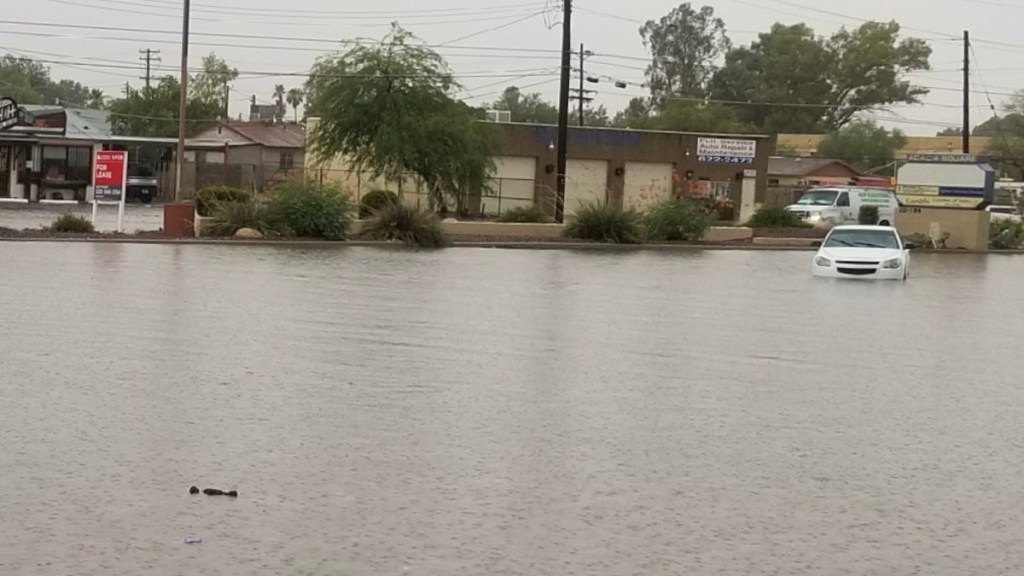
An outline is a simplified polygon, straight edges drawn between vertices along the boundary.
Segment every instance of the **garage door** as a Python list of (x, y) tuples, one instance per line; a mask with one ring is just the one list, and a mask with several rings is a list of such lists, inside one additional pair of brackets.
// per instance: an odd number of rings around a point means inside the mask
[(607, 197), (607, 183), (608, 161), (579, 160), (567, 160), (565, 207), (564, 212), (567, 217), (574, 214), (579, 207), (587, 202), (604, 202)]
[(625, 183), (623, 202), (624, 208), (629, 209), (633, 208), (641, 210), (657, 202), (671, 198), (673, 165), (669, 163), (626, 162), (625, 167)]
[(494, 158), (495, 169), (493, 173), (490, 189), (485, 191), (481, 203), (481, 210), (484, 214), (498, 215), (512, 208), (524, 206), (528, 207), (534, 204), (535, 194), (536, 158), (530, 157), (499, 156)]

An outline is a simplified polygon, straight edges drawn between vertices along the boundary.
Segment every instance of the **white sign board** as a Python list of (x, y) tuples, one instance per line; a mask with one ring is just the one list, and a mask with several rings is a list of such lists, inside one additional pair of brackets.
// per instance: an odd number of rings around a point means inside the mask
[(756, 141), (750, 140), (715, 138), (698, 138), (697, 153), (698, 161), (705, 163), (740, 164), (753, 164), (756, 153)]

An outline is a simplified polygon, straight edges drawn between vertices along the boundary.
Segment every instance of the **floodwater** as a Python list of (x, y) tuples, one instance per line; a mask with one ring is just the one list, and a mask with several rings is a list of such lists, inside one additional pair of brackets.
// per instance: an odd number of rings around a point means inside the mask
[[(1024, 388), (1021, 384), (1024, 257), (917, 254), (909, 283), (838, 282), (810, 278), (808, 252), (579, 253), (458, 249), (421, 253), (387, 250), (0, 243), (0, 439), (0, 574), (89, 575), (132, 574), (572, 575), (680, 574), (1019, 574), (1023, 572)], [(239, 490), (238, 499), (188, 495), (190, 485)]]
[[(66, 213), (75, 214), (92, 219), (92, 204), (58, 205), (34, 204), (0, 204), (0, 227), (18, 230), (37, 229), (50, 226), (55, 219)], [(132, 202), (126, 205), (123, 223), (123, 230), (156, 231), (163, 227), (163, 206), (154, 204), (148, 205)], [(95, 223), (97, 230), (104, 232), (111, 232), (117, 229), (118, 207), (109, 205), (100, 205)]]

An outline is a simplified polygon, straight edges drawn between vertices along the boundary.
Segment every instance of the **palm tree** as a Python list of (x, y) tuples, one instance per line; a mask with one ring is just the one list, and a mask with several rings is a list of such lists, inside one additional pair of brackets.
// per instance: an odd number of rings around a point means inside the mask
[(93, 89), (89, 91), (87, 107), (93, 109), (104, 109), (106, 99), (102, 90)]
[(278, 111), (278, 120), (283, 120), (286, 108), (285, 105), (285, 100), (286, 90), (284, 85), (278, 84), (275, 87), (273, 96), (276, 102)]
[(288, 104), (294, 109), (295, 119), (296, 123), (298, 123), (298, 107), (302, 105), (304, 101), (305, 95), (304, 91), (300, 88), (292, 88), (287, 93), (286, 99)]

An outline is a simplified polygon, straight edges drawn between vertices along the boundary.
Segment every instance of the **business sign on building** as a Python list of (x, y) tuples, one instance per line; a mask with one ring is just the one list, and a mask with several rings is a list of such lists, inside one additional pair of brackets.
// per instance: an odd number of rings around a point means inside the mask
[(752, 140), (715, 138), (698, 138), (697, 149), (697, 158), (699, 162), (706, 163), (737, 164), (753, 164), (756, 154), (756, 141)]
[(934, 208), (979, 209), (993, 200), (995, 173), (985, 157), (963, 154), (937, 154), (914, 154), (908, 157), (908, 163), (898, 170), (896, 196), (904, 206)]
[(4, 97), (6, 98), (0, 98), (0, 131), (9, 129), (17, 124), (19, 120), (19, 106), (13, 99)]
[(95, 224), (99, 204), (116, 204), (118, 208), (118, 233), (122, 230), (126, 196), (128, 155), (127, 151), (97, 151), (94, 156), (93, 171), (93, 220)]

